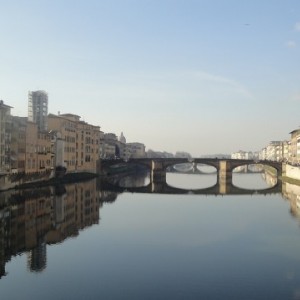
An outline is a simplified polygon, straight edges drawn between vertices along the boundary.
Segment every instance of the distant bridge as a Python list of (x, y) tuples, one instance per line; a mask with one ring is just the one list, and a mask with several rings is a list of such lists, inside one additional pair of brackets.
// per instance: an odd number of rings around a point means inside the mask
[(280, 162), (265, 160), (241, 159), (230, 159), (208, 158), (194, 158), (190, 159), (184, 158), (142, 158), (138, 159), (132, 159), (128, 160), (128, 163), (136, 163), (148, 166), (153, 170), (158, 169), (167, 171), (165, 170), (169, 167), (177, 164), (188, 163), (192, 163), (193, 165), (202, 164), (208, 165), (213, 167), (216, 169), (217, 173), (225, 167), (226, 167), (226, 172), (231, 172), (237, 167), (245, 165), (266, 165), (272, 167), (278, 171), (281, 175), (282, 169), (282, 163)]
[[(146, 166), (150, 172), (150, 183), (149, 187), (139, 188), (135, 188), (136, 192), (150, 189), (159, 192), (168, 191), (168, 193), (183, 193), (216, 194), (225, 194), (232, 193), (236, 194), (251, 193), (261, 193), (263, 190), (245, 190), (237, 188), (232, 183), (232, 174), (234, 169), (240, 166), (249, 165), (263, 165), (273, 167), (277, 172), (277, 182), (279, 182), (282, 174), (282, 163), (273, 161), (265, 160), (228, 159), (210, 158), (195, 158), (191, 159), (183, 158), (142, 158), (140, 159), (131, 159), (126, 162), (119, 160), (113, 160), (103, 161), (102, 167), (107, 168), (112, 168), (116, 165), (121, 163), (124, 164), (137, 164)], [(183, 190), (171, 187), (166, 184), (166, 173), (168, 167), (185, 163), (189, 163), (193, 164), (193, 168), (197, 168), (197, 164), (208, 165), (214, 167), (217, 173), (217, 181), (216, 185), (205, 190), (201, 189), (202, 190)], [(279, 187), (274, 187), (276, 191)], [(271, 192), (273, 188), (267, 190)]]
[[(243, 159), (239, 159), (203, 158), (190, 158), (192, 159), (184, 158), (132, 158), (125, 162), (129, 164), (134, 163), (141, 164), (152, 168), (153, 164), (161, 163), (163, 167), (166, 171), (166, 168), (173, 165), (185, 163), (204, 164), (215, 167), (218, 171), (220, 168), (220, 163), (225, 162), (227, 163), (231, 170), (239, 166), (248, 165), (258, 165), (258, 164), (270, 166), (281, 172), (282, 170), (282, 163), (274, 161), (266, 160)], [(101, 160), (106, 165), (114, 165), (125, 161), (121, 159), (112, 160)]]

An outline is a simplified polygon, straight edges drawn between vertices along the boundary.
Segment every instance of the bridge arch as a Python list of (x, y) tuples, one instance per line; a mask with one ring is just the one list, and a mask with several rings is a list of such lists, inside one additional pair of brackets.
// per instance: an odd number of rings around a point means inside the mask
[[(217, 172), (218, 174), (219, 169), (219, 165), (217, 165), (213, 163), (208, 162), (206, 163), (195, 163), (195, 167), (199, 166), (198, 165), (210, 167), (214, 168), (214, 172)], [(214, 173), (212, 172), (207, 172), (208, 174), (210, 173)], [(199, 171), (199, 168), (198, 169)]]
[(145, 158), (143, 159), (136, 159), (132, 158), (127, 161), (128, 164), (135, 164), (144, 166), (148, 168), (150, 172), (152, 169), (152, 159)]
[(277, 171), (277, 177), (282, 175), (282, 164), (278, 162), (271, 161), (265, 160), (237, 160), (231, 159), (233, 160), (229, 160), (229, 166), (228, 171), (232, 172), (236, 167), (247, 165), (245, 166), (254, 165), (262, 165), (271, 167)]
[(187, 160), (189, 159), (177, 159), (175, 160), (171, 160), (165, 161), (163, 162), (163, 166), (162, 166), (164, 171), (166, 171), (169, 167), (182, 164), (187, 163), (193, 163)]
[(215, 168), (218, 173), (220, 168), (219, 161), (218, 159), (205, 159), (199, 158), (197, 159), (197, 158), (192, 161), (197, 165), (198, 164), (200, 164), (214, 167)]

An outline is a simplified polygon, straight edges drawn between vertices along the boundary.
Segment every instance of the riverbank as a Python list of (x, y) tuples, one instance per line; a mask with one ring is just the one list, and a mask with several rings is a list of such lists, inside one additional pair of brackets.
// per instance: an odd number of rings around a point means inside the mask
[(51, 171), (39, 172), (24, 174), (26, 173), (20, 173), (8, 174), (0, 177), (0, 192), (16, 189), (17, 190), (23, 189), (36, 188), (48, 186), (55, 186), (63, 184), (73, 183), (77, 182), (90, 180), (94, 178), (102, 177), (107, 176), (121, 176), (133, 174), (137, 172), (145, 169), (146, 168), (136, 165), (128, 165), (124, 163), (123, 164), (119, 164), (112, 167), (106, 168), (100, 172), (96, 173), (88, 172), (71, 172), (57, 177), (52, 174)]
[(0, 192), (16, 189), (22, 189), (42, 187), (47, 186), (65, 184), (81, 181), (89, 180), (95, 178), (99, 176), (98, 174), (89, 172), (67, 173), (60, 177), (54, 177), (51, 173), (47, 172), (42, 172), (38, 173), (24, 174), (24, 173), (5, 175), (0, 177)]
[[(278, 177), (281, 181), (292, 184), (296, 185), (300, 185), (300, 167), (287, 164), (283, 164), (283, 170), (282, 175)], [(271, 167), (267, 166), (264, 166), (265, 171), (272, 176), (276, 177), (277, 175), (277, 173), (275, 169)]]
[(287, 164), (283, 164), (283, 171), (282, 180), (289, 183), (293, 184), (300, 185), (300, 168), (299, 166), (295, 166)]
[(90, 180), (99, 176), (98, 174), (92, 173), (82, 172), (84, 173), (68, 173), (66, 174), (62, 177), (56, 178), (52, 178), (45, 180), (38, 181), (25, 183), (18, 185), (15, 186), (14, 189), (20, 189), (35, 188), (47, 186), (53, 186), (57, 185), (64, 184), (79, 182)]

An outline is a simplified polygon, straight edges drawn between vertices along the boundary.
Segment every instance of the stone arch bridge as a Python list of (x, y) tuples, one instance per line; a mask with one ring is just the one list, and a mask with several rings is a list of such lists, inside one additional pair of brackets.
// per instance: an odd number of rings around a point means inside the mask
[[(127, 161), (126, 164), (137, 164), (146, 166), (149, 170), (151, 174), (150, 179), (151, 183), (166, 183), (166, 176), (167, 168), (174, 165), (179, 164), (188, 163), (192, 163), (194, 168), (196, 168), (197, 164), (202, 164), (214, 167), (217, 173), (217, 183), (219, 186), (220, 191), (228, 186), (232, 185), (232, 176), (233, 170), (237, 167), (245, 165), (263, 165), (271, 167), (275, 169), (277, 174), (277, 179), (280, 179), (282, 175), (282, 163), (273, 161), (265, 160), (240, 159), (210, 158), (194, 158), (190, 159), (184, 158), (141, 158), (139, 159), (131, 159)], [(121, 162), (125, 163), (124, 161), (120, 160), (111, 160), (103, 162), (103, 166), (111, 166), (118, 164)]]

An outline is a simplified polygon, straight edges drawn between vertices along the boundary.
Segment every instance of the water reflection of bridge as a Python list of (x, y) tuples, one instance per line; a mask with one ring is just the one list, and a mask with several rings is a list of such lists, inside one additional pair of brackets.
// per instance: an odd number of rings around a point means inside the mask
[(264, 189), (246, 189), (240, 188), (236, 186), (231, 183), (226, 185), (225, 187), (220, 185), (220, 182), (218, 182), (214, 185), (210, 187), (198, 189), (184, 189), (170, 186), (165, 182), (156, 183), (150, 182), (148, 185), (139, 187), (127, 187), (121, 186), (117, 180), (109, 181), (111, 180), (103, 180), (101, 183), (101, 187), (102, 189), (119, 193), (127, 192), (134, 193), (145, 193), (168, 194), (180, 194), (203, 195), (251, 195), (258, 194), (262, 195), (282, 193), (282, 185), (280, 180), (272, 187)]

